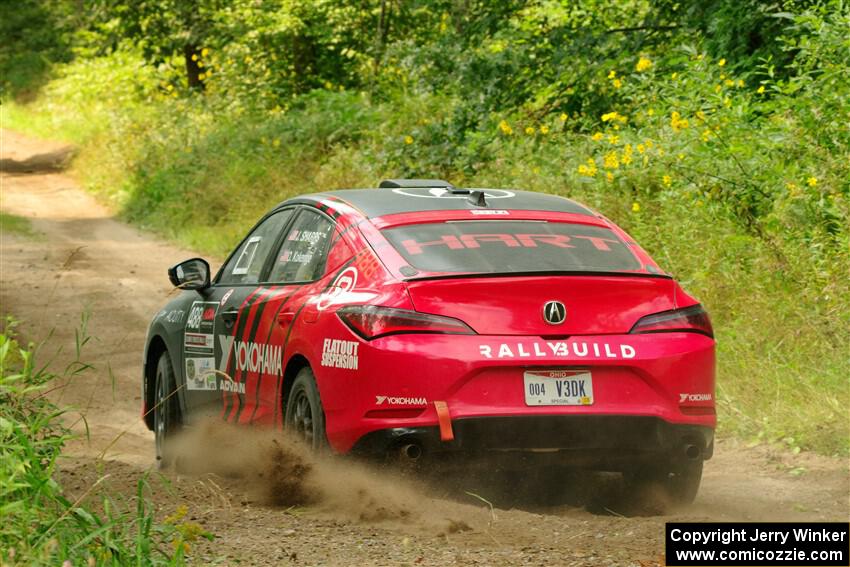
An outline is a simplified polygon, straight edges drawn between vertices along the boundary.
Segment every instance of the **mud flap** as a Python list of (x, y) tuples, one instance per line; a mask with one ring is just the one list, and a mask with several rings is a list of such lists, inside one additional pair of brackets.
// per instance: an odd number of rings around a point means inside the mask
[(434, 405), (437, 413), (440, 433), (440, 438), (442, 442), (450, 442), (454, 440), (454, 434), (453, 432), (451, 418), (448, 407), (446, 402), (442, 401), (434, 401)]

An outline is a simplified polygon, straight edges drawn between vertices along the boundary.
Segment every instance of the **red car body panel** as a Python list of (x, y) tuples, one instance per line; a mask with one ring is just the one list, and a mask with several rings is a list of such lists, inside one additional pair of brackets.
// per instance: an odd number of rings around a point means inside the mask
[[(345, 453), (376, 431), (423, 431), (440, 427), (435, 402), (445, 402), (452, 422), (484, 418), (613, 416), (656, 418), (666, 426), (713, 430), (716, 424), (714, 405), (715, 372), (714, 339), (702, 332), (631, 333), (641, 317), (698, 305), (628, 235), (599, 214), (517, 207), (495, 202), (489, 210), (429, 210), (425, 198), (422, 209), (371, 216), (341, 191), (300, 202), (321, 211), (335, 221), (335, 236), (329, 248), (324, 275), (310, 283), (255, 285), (238, 306), (233, 329), (216, 328), (216, 339), (223, 347), (220, 367), (228, 378), (220, 378), (218, 411), (223, 420), (282, 427), (289, 368), (307, 364), (313, 371), (325, 414), (327, 441), (335, 451)], [(472, 221), (493, 223), (502, 220), (579, 224), (612, 231), (633, 254), (638, 268), (617, 273), (470, 274), (411, 270), (408, 261), (381, 231), (420, 224)], [(382, 306), (453, 318), (466, 323), (476, 334), (394, 334), (366, 341), (336, 314), (340, 308), (354, 305)], [(527, 405), (523, 373), (537, 370), (591, 373), (593, 397), (589, 405)], [(542, 309), (550, 299), (564, 303), (567, 318), (560, 326), (545, 322)], [(543, 246), (539, 240), (518, 238), (504, 240), (509, 246)], [(221, 298), (222, 312), (232, 291), (224, 284), (210, 302)], [(473, 239), (464, 244), (481, 245)]]

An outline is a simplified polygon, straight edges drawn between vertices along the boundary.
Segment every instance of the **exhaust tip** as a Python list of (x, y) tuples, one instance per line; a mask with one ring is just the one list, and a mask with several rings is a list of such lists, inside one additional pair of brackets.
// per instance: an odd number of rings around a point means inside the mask
[(684, 446), (684, 453), (685, 457), (691, 460), (695, 460), (700, 458), (702, 454), (702, 450), (698, 445), (689, 444)]
[(422, 449), (420, 445), (414, 443), (410, 443), (401, 446), (399, 452), (400, 455), (403, 460), (411, 461), (415, 461), (419, 459), (422, 455)]

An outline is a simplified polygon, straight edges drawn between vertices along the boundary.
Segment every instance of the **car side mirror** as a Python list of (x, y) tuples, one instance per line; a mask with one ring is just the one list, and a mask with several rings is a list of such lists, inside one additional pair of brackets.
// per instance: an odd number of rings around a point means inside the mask
[(210, 266), (206, 260), (199, 258), (193, 258), (179, 263), (168, 269), (168, 275), (171, 282), (175, 287), (186, 290), (202, 290), (210, 287)]

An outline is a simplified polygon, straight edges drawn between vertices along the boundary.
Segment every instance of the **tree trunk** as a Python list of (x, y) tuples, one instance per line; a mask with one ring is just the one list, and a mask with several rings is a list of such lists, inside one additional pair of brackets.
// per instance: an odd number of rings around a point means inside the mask
[(196, 90), (204, 90), (204, 84), (200, 77), (201, 69), (198, 64), (198, 60), (200, 57), (200, 53), (196, 46), (192, 44), (186, 44), (183, 49), (186, 68), (187, 80), (188, 88)]

